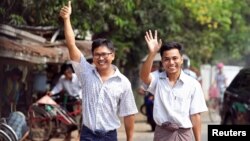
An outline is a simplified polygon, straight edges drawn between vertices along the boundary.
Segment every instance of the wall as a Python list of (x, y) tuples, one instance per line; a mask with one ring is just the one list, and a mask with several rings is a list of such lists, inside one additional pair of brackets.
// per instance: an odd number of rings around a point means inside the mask
[[(202, 86), (204, 94), (206, 99), (208, 99), (208, 91), (210, 86), (214, 80), (216, 72), (216, 66), (212, 66), (208, 64), (204, 64), (203, 66), (202, 64), (200, 68), (202, 80)], [(243, 66), (232, 66), (226, 65), (223, 67), (223, 71), (226, 76), (227, 80), (227, 85), (229, 85), (233, 79), (237, 74), (242, 67)]]

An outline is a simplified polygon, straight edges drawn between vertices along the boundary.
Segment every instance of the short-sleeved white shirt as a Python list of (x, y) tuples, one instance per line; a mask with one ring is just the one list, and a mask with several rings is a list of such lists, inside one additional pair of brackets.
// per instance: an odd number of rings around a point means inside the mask
[(87, 62), (82, 54), (80, 61), (80, 63), (72, 61), (73, 66), (75, 71), (82, 85), (82, 95), (83, 117), (83, 124), (92, 130), (102, 130), (106, 131), (113, 130), (119, 128), (121, 124), (118, 116), (122, 117), (138, 113), (130, 81), (122, 74), (120, 72), (117, 67), (113, 66), (115, 68), (115, 72), (109, 79), (104, 82), (102, 82), (101, 78), (95, 67)]
[(51, 91), (52, 94), (56, 94), (63, 90), (65, 90), (70, 96), (77, 97), (81, 98), (82, 91), (81, 86), (76, 74), (74, 72), (72, 75), (72, 79), (70, 80), (66, 79), (65, 75), (62, 75), (59, 79), (57, 83), (53, 89)]
[(170, 84), (165, 71), (163, 72), (156, 71), (149, 74), (152, 76), (152, 80), (147, 90), (155, 95), (153, 114), (155, 122), (159, 125), (167, 121), (178, 124), (181, 128), (191, 128), (192, 126), (191, 120), (190, 116), (193, 114), (200, 113), (208, 110), (206, 104), (203, 92), (201, 86), (199, 82), (193, 78), (189, 76), (182, 71), (179, 78), (176, 83), (172, 88)]

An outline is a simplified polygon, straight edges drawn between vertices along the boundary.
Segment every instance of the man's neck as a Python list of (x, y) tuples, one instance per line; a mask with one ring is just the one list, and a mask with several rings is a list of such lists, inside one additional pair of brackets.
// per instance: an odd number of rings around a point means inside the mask
[(111, 65), (108, 69), (104, 70), (99, 70), (98, 72), (100, 75), (103, 81), (103, 82), (109, 78), (111, 77), (109, 76), (112, 76), (115, 72), (115, 68), (112, 66)]
[(173, 87), (175, 85), (180, 76), (181, 72), (182, 71), (179, 71), (175, 73), (167, 73), (167, 76)]

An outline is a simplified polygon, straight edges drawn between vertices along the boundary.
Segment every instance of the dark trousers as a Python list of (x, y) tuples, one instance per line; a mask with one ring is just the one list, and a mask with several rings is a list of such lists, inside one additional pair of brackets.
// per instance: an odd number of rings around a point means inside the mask
[(76, 103), (77, 99), (75, 97), (71, 96), (64, 96), (64, 100), (63, 103), (64, 108), (66, 108), (68, 112), (73, 112), (74, 110), (74, 104)]
[(80, 141), (117, 141), (117, 130), (115, 130), (107, 131), (107, 132), (99, 130), (93, 131), (84, 125), (83, 124), (81, 131), (80, 137)]

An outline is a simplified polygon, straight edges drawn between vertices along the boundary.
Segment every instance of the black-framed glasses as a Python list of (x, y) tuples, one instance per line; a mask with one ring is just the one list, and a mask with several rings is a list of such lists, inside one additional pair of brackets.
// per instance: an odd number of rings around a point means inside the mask
[(93, 54), (94, 58), (99, 59), (97, 58), (103, 57), (101, 58), (106, 58), (111, 54), (113, 53), (111, 52), (109, 53), (95, 53)]

